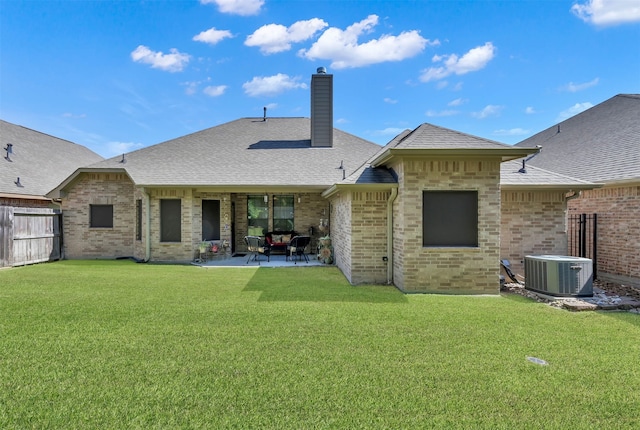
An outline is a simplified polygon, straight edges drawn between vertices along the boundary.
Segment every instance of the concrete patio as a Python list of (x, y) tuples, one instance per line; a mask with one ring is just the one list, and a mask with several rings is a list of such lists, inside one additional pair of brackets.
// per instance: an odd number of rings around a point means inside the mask
[(264, 255), (258, 255), (259, 261), (256, 261), (248, 255), (237, 254), (234, 256), (216, 257), (202, 261), (195, 261), (191, 264), (203, 267), (300, 267), (323, 266), (328, 266), (322, 263), (317, 259), (315, 254), (307, 254), (308, 262), (303, 258), (300, 261), (296, 256), (295, 261), (290, 259), (287, 260), (284, 254), (271, 255), (269, 262)]

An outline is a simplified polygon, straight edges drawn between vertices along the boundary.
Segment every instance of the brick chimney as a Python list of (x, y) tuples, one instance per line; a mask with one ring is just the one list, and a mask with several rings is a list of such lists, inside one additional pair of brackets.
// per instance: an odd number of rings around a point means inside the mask
[(311, 85), (311, 147), (333, 147), (333, 75), (326, 73), (325, 67), (319, 67), (316, 74), (312, 74)]

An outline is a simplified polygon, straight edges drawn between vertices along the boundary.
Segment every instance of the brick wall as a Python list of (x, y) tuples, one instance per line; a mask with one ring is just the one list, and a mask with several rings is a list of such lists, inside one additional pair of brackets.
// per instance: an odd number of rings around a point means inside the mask
[(351, 211), (351, 276), (350, 283), (355, 284), (369, 283), (378, 284), (384, 284), (387, 280), (387, 263), (382, 259), (387, 256), (387, 201), (391, 192), (385, 191), (363, 191), (361, 192), (352, 192)]
[[(392, 166), (399, 176), (399, 191), (394, 210), (394, 284), (404, 292), (431, 292), (453, 294), (499, 294), (500, 217), (499, 160), (423, 160), (407, 159), (403, 163)], [(475, 248), (451, 247), (422, 247), (422, 200), (423, 190), (473, 190), (478, 192), (478, 238), (479, 246)]]
[(583, 191), (580, 198), (574, 199), (569, 202), (569, 214), (598, 213), (597, 260), (599, 278), (618, 282), (627, 283), (640, 286), (640, 185), (632, 185), (616, 187), (606, 187), (598, 189)]
[(566, 234), (565, 211), (566, 207), (564, 191), (515, 191), (507, 190), (502, 192), (500, 258), (510, 260), (513, 272), (524, 276), (524, 256), (529, 255), (538, 255), (542, 254), (561, 255), (567, 255), (567, 238)]
[(35, 208), (45, 208), (58, 207), (50, 200), (38, 200), (18, 198), (10, 198), (0, 197), (0, 206), (24, 207)]
[[(111, 258), (130, 256), (134, 255), (135, 216), (134, 189), (133, 185), (126, 175), (111, 173), (83, 173), (62, 201), (63, 213), (63, 220), (64, 248), (65, 258), (74, 259)], [(113, 228), (90, 228), (90, 208), (90, 204), (113, 204)]]
[(352, 255), (352, 196), (350, 191), (345, 191), (337, 194), (331, 199), (331, 239), (334, 255), (334, 261), (336, 265), (351, 283), (353, 278)]

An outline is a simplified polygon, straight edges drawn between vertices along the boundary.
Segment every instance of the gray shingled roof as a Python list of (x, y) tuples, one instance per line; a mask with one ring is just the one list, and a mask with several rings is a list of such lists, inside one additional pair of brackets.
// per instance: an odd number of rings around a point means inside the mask
[[(100, 161), (102, 157), (83, 146), (11, 123), (0, 120), (0, 184), (0, 194), (35, 196), (41, 197), (45, 195), (71, 174), (79, 167)], [(7, 144), (12, 144), (13, 153), (9, 155), (10, 161), (5, 158)], [(15, 184), (19, 176), (21, 187)]]
[(540, 154), (530, 160), (528, 164), (588, 181), (601, 182), (640, 180), (640, 94), (620, 94), (579, 114), (549, 128), (517, 144), (518, 147), (528, 147), (543, 146)]
[(502, 189), (522, 189), (526, 188), (537, 189), (543, 188), (548, 189), (578, 190), (596, 188), (596, 184), (549, 171), (532, 166), (528, 163), (525, 163), (524, 173), (522, 170), (522, 160), (513, 160), (501, 163), (501, 178), (500, 183)]
[(361, 166), (364, 161), (379, 150), (380, 146), (334, 128), (333, 148), (312, 148), (310, 142), (310, 118), (269, 118), (265, 121), (261, 118), (243, 118), (126, 154), (125, 163), (121, 163), (122, 155), (90, 166), (88, 168), (124, 168), (135, 184), (154, 186), (231, 186), (235, 187), (276, 186), (286, 186), (327, 187), (343, 179), (341, 164), (348, 175)]

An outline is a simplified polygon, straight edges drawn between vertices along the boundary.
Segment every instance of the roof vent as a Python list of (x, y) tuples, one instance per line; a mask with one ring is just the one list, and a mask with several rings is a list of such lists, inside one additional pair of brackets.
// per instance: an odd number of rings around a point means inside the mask
[(317, 70), (317, 74), (326, 74), (326, 68), (324, 67), (318, 67)]
[(4, 148), (6, 152), (6, 156), (4, 158), (8, 161), (12, 161), (10, 158), (10, 154), (14, 153), (13, 152), (12, 148), (13, 146), (13, 144), (9, 143), (8, 142), (6, 148)]

